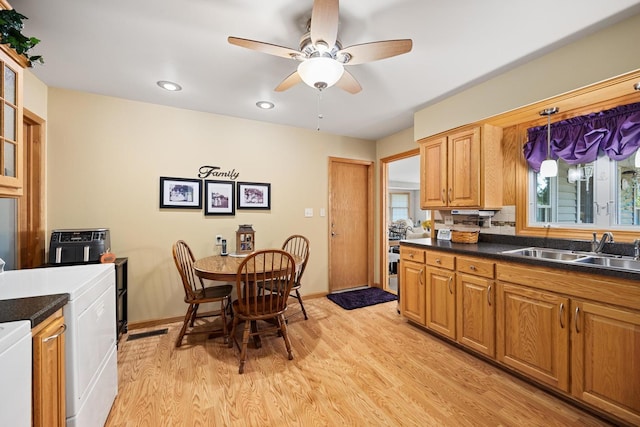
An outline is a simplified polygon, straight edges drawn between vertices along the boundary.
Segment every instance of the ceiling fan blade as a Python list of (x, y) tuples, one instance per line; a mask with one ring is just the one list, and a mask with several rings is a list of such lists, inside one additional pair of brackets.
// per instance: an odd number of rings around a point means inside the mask
[(281, 92), (289, 89), (297, 84), (301, 83), (302, 82), (301, 78), (296, 69), (292, 74), (291, 74), (284, 79), (275, 89), (276, 92)]
[(302, 53), (293, 49), (263, 42), (229, 36), (228, 39), (228, 43), (249, 49), (265, 53), (290, 59), (294, 59), (297, 57), (302, 55)]
[(344, 70), (343, 74), (339, 81), (336, 84), (336, 86), (352, 94), (356, 94), (362, 90), (361, 86), (358, 82), (353, 76), (353, 75), (346, 70)]
[(314, 0), (311, 18), (310, 31), (311, 40), (314, 45), (319, 41), (325, 41), (330, 50), (335, 45), (338, 31), (339, 13), (339, 0)]
[(387, 58), (403, 54), (412, 50), (412, 39), (402, 39), (400, 40), (390, 40), (366, 43), (347, 47), (336, 53), (338, 58), (343, 54), (347, 54), (350, 58), (346, 65), (355, 65)]

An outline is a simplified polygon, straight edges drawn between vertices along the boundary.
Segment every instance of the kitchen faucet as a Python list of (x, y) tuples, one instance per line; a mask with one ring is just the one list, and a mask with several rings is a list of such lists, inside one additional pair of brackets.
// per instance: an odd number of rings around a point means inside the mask
[(593, 239), (591, 242), (591, 251), (595, 253), (601, 253), (604, 247), (607, 242), (614, 243), (614, 238), (612, 232), (604, 232), (600, 241), (598, 241), (596, 232), (593, 232)]

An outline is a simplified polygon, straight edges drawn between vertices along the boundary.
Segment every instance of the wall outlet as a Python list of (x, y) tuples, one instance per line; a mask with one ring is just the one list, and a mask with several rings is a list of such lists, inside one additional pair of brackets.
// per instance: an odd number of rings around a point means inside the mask
[(216, 235), (216, 245), (220, 246), (222, 243), (222, 235)]
[(449, 215), (445, 215), (444, 218), (444, 224), (447, 225), (454, 225), (454, 223), (453, 216)]

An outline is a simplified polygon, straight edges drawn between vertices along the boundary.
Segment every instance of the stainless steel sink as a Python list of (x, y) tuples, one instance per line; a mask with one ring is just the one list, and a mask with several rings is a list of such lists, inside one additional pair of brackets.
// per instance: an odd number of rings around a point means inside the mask
[(625, 270), (629, 270), (640, 271), (640, 261), (636, 261), (631, 259), (617, 258), (605, 257), (593, 256), (589, 256), (575, 261), (578, 263), (599, 266), (614, 268)]
[(532, 257), (542, 259), (562, 261), (574, 261), (586, 258), (589, 256), (584, 254), (575, 253), (571, 251), (554, 249), (531, 247), (529, 248), (525, 248), (514, 250), (504, 251), (501, 253), (519, 256)]

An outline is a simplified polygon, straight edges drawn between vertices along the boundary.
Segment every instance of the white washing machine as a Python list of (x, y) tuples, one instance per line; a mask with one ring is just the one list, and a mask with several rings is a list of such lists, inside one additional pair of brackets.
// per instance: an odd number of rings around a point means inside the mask
[(32, 369), (31, 357), (32, 351), (31, 325), (28, 320), (4, 323), (0, 323), (0, 378), (3, 385), (0, 389), (0, 426), (31, 427), (31, 403)]

